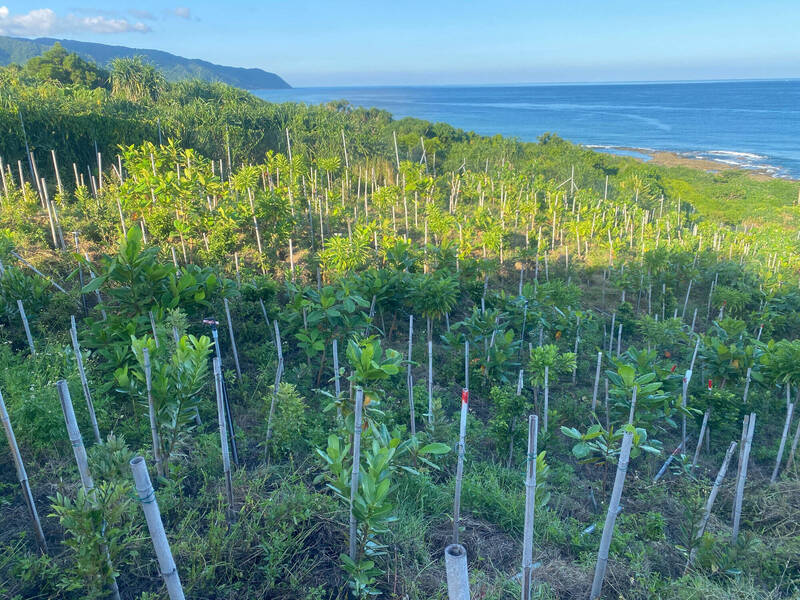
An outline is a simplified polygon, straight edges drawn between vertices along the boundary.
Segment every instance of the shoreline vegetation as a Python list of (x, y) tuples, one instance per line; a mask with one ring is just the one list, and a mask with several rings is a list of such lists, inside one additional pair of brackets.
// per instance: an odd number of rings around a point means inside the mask
[(800, 593), (800, 359), (800, 213), (797, 183), (723, 168), (710, 172), (684, 164), (664, 166), (589, 150), (548, 133), (530, 144), (336, 102), (323, 105), (271, 104), (228, 85), (198, 81), (170, 82), (141, 59), (115, 61), (107, 74), (62, 54), (0, 72), (0, 415), (8, 444), (0, 442), (0, 597), (21, 600), (264, 598), (280, 600), (443, 600), (460, 588), (483, 600), (791, 599)]

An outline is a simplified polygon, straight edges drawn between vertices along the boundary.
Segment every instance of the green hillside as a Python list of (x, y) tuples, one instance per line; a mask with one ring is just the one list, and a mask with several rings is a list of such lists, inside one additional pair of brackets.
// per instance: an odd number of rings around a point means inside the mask
[(163, 72), (168, 81), (176, 81), (195, 78), (211, 81), (217, 81), (247, 89), (274, 89), (291, 87), (280, 76), (260, 69), (222, 66), (198, 59), (189, 59), (158, 50), (141, 49), (64, 39), (44, 38), (28, 39), (0, 36), (0, 64), (5, 65), (16, 63), (21, 64), (47, 50), (59, 41), (68, 52), (75, 52), (85, 59), (93, 61), (105, 67), (115, 58), (141, 55)]

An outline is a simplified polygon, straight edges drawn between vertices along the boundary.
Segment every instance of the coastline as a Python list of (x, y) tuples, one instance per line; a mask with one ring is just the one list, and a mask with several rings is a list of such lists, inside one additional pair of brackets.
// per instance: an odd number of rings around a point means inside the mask
[(748, 167), (730, 160), (709, 158), (693, 156), (689, 153), (624, 146), (593, 146), (585, 146), (597, 152), (603, 152), (627, 158), (631, 158), (640, 162), (667, 167), (683, 167), (700, 170), (710, 173), (733, 170), (739, 171), (758, 181), (768, 181), (774, 179), (788, 181), (800, 181), (787, 175), (777, 175), (781, 171), (767, 166), (760, 166)]

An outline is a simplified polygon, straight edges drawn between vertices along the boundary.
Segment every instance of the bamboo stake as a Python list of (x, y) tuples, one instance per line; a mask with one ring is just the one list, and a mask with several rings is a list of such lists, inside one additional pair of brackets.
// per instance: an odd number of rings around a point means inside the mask
[(226, 496), (228, 505), (227, 510), (227, 515), (229, 522), (232, 518), (233, 514), (233, 496), (227, 428), (223, 384), (220, 359), (215, 357), (213, 360), (213, 370), (215, 381), (215, 388), (217, 401), (218, 417), (221, 445), (221, 451), (226, 489)]
[(598, 351), (596, 371), (594, 384), (593, 391), (591, 409), (594, 414), (596, 412), (596, 408), (600, 376), (602, 364), (602, 351)]
[(334, 377), (335, 389), (336, 397), (338, 398), (341, 392), (340, 381), (339, 367), (338, 352), (338, 342), (336, 338), (332, 339), (333, 351), (333, 357)]
[(66, 290), (50, 278), (45, 275), (35, 267), (16, 252), (13, 251), (9, 253), (16, 258), (26, 266), (37, 274), (45, 279), (60, 291), (63, 293), (67, 294)]
[(32, 524), (40, 551), (46, 555), (48, 551), (47, 544), (45, 539), (24, 465), (6, 407), (3, 397), (0, 391), (0, 420), (2, 423), (16, 469), (17, 475), (28, 510), (30, 514)]
[(353, 449), (353, 462), (352, 466), (349, 511), (349, 555), (352, 561), (357, 561), (357, 521), (354, 512), (354, 507), (355, 497), (358, 491), (360, 472), (360, 459), (362, 424), (363, 390), (360, 386), (356, 388), (354, 420)]
[(29, 347), (32, 356), (36, 356), (35, 348), (28, 320), (25, 311), (24, 307), (21, 300), (17, 300), (17, 304), (20, 315), (23, 325)]
[(83, 391), (87, 404), (90, 420), (92, 426), (96, 441), (99, 445), (103, 444), (98, 425), (91, 395), (84, 367), (81, 350), (78, 342), (76, 325), (74, 316), (71, 316), (71, 327), (70, 331), (71, 339), (80, 377)]
[(69, 391), (66, 380), (59, 380), (56, 385), (65, 419), (68, 435), (72, 445), (82, 484), (84, 488), (88, 491), (94, 488), (94, 484), (89, 471), (87, 454), (83, 442), (77, 423)]
[(632, 432), (625, 432), (622, 441), (615, 480), (602, 535), (594, 577), (589, 600), (594, 600), (600, 597), (607, 566), (610, 546), (622, 492), (629, 461), (633, 437)]
[(543, 430), (546, 434), (548, 430), (549, 397), (549, 366), (545, 366), (544, 371), (544, 392), (543, 415)]
[(793, 465), (795, 456), (796, 450), (800, 441), (800, 420), (799, 420), (796, 428), (791, 447), (789, 457), (787, 461), (787, 469)]
[[(94, 489), (94, 483), (89, 470), (88, 459), (83, 441), (75, 416), (70, 394), (66, 380), (61, 379), (56, 384), (61, 405), (65, 418), (66, 427), (78, 468), (83, 488), (87, 494)], [(111, 573), (110, 593), (115, 600), (120, 600), (119, 588), (114, 575), (107, 546), (103, 544), (102, 548)]]
[(466, 427), (469, 397), (469, 392), (466, 388), (462, 390), (461, 400), (460, 423), (457, 466), (455, 486), (453, 521), (453, 536), (454, 544), (459, 544), (459, 531), (461, 492), (463, 475), (465, 447)]
[(748, 425), (747, 435), (745, 439), (744, 448), (741, 459), (741, 466), (737, 483), (734, 507), (734, 514), (732, 536), (732, 543), (736, 543), (738, 537), (740, 526), (742, 504), (750, 452), (752, 444), (756, 419), (756, 413), (751, 413)]
[(699, 456), (700, 451), (706, 432), (708, 422), (710, 414), (710, 408), (705, 411), (700, 431), (698, 438), (698, 442), (691, 466), (691, 470), (694, 470)]
[(432, 393), (433, 387), (433, 369), (432, 342), (429, 338), (427, 342), (428, 358), (428, 379), (427, 383), (428, 393), (428, 424), (432, 425), (434, 420), (433, 409), (433, 397)]
[(272, 400), (271, 400), (266, 438), (268, 444), (272, 436), (272, 424), (279, 387), (280, 382), (284, 366), (281, 341), (279, 327), (277, 319), (275, 319), (274, 326), (276, 342), (276, 346), (278, 354), (278, 363), (276, 369), (276, 374)]
[(533, 556), (533, 544), (537, 459), (538, 447), (538, 416), (529, 414), (528, 444), (527, 448), (525, 488), (526, 492), (522, 563), (522, 600), (530, 600), (532, 583), (531, 579)]
[(409, 315), (409, 331), (408, 344), (407, 367), (407, 381), (410, 423), (410, 429), (412, 437), (416, 436), (415, 410), (413, 384), (412, 365), (413, 337), (413, 315)]
[(779, 471), (782, 458), (794, 410), (794, 403), (789, 403), (787, 407), (787, 413), (785, 422), (779, 447), (775, 466), (771, 476), (770, 483), (775, 483)]
[(155, 320), (153, 311), (152, 310), (148, 312), (151, 326), (151, 330), (152, 332), (155, 345), (156, 348), (159, 348), (159, 341), (157, 333)]
[[(695, 536), (695, 540), (701, 539), (704, 533), (705, 529), (710, 517), (712, 508), (728, 468), (730, 462), (737, 445), (736, 441), (732, 441), (727, 451), (724, 459), (711, 490), (705, 508), (704, 513)], [(696, 553), (696, 548), (692, 548), (687, 562), (686, 569), (690, 567), (694, 560)]]
[(149, 417), (153, 447), (153, 454), (157, 472), (160, 477), (166, 477), (164, 459), (161, 453), (161, 442), (154, 401), (152, 394), (152, 375), (150, 358), (148, 348), (143, 348), (142, 352), (146, 386), (148, 401)]
[(159, 570), (164, 581), (170, 600), (184, 600), (184, 595), (180, 579), (163, 525), (157, 501), (144, 458), (137, 455), (130, 463), (138, 499), (143, 509), (159, 566)]
[(229, 299), (225, 298), (223, 300), (231, 344), (233, 352), (236, 371), (238, 379), (241, 382), (242, 377), (237, 348), (235, 340), (228, 300)]

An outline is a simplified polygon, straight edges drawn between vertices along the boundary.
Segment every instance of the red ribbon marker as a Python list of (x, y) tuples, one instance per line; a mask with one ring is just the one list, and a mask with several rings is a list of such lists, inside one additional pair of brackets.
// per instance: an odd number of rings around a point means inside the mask
[(713, 386), (712, 384), (712, 380), (710, 378), (708, 381), (708, 390), (711, 390)]
[(462, 404), (468, 404), (469, 395), (469, 391), (466, 389), (462, 389), (461, 400), (462, 400)]

